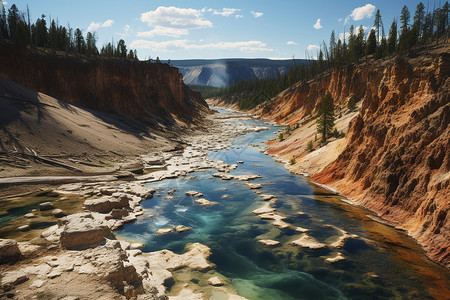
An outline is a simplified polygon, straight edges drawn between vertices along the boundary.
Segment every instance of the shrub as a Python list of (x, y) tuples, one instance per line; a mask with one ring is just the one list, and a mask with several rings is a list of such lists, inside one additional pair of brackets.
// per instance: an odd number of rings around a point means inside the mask
[(332, 136), (336, 138), (339, 138), (340, 137), (340, 133), (339, 132), (336, 128), (337, 127), (335, 127), (332, 133)]
[(306, 151), (309, 151), (310, 152), (314, 150), (313, 145), (313, 141), (311, 140), (309, 141), (308, 141), (306, 149)]
[(350, 111), (351, 111), (355, 110), (356, 106), (356, 100), (354, 96), (351, 96), (349, 100), (348, 99), (348, 103), (347, 106)]
[(280, 133), (278, 137), (279, 139), (279, 141), (284, 141), (284, 137), (282, 133)]
[(290, 165), (294, 165), (296, 162), (295, 158), (292, 158), (290, 161)]

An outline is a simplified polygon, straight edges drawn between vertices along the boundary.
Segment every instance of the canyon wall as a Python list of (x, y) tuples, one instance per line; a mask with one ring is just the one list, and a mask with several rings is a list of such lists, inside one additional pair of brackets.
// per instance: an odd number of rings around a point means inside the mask
[[(316, 111), (320, 99), (327, 90), (331, 92), (338, 114), (345, 114), (348, 99), (354, 95), (358, 101), (359, 112), (349, 123), (342, 149), (330, 148), (340, 153), (325, 153), (321, 155), (333, 154), (338, 158), (311, 176), (312, 180), (335, 188), (355, 202), (377, 213), (380, 218), (395, 226), (405, 229), (422, 244), (431, 258), (445, 265), (450, 265), (450, 103), (450, 54), (448, 45), (422, 53), (414, 58), (398, 57), (382, 61), (369, 61), (360, 65), (341, 68), (323, 74), (308, 82), (300, 82), (286, 90), (270, 101), (255, 108), (253, 112), (272, 120), (292, 125), (307, 122)], [(270, 148), (287, 150), (279, 146), (283, 141), (272, 141)], [(308, 155), (304, 144), (301, 148), (304, 156)]]
[(1, 63), (0, 68), (0, 75), (27, 87), (73, 104), (106, 112), (114, 113), (133, 118), (150, 125), (158, 123), (171, 124), (178, 120), (187, 123), (199, 121), (201, 117), (201, 113), (208, 110), (208, 106), (199, 93), (194, 92), (183, 84), (182, 76), (177, 69), (166, 64), (151, 64), (146, 62), (112, 59), (84, 59), (74, 56), (66, 56), (62, 53), (54, 54), (31, 52), (27, 49), (3, 44), (0, 48)]

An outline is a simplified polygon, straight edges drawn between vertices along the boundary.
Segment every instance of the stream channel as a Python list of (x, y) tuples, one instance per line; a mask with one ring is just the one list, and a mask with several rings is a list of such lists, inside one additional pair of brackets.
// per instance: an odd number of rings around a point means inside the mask
[[(244, 181), (224, 180), (212, 176), (217, 170), (206, 170), (175, 179), (167, 179), (146, 185), (156, 189), (155, 197), (141, 202), (146, 214), (133, 223), (127, 224), (115, 233), (120, 237), (145, 243), (144, 252), (168, 249), (181, 254), (187, 243), (199, 242), (211, 248), (212, 252), (210, 259), (217, 267), (217, 271), (227, 277), (240, 295), (249, 299), (446, 299), (450, 280), (448, 270), (430, 261), (416, 242), (404, 232), (369, 219), (370, 212), (359, 207), (344, 202), (342, 197), (330, 193), (301, 176), (291, 174), (286, 168), (271, 157), (260, 152), (266, 140), (273, 138), (280, 127), (263, 121), (247, 120), (248, 125), (269, 126), (270, 130), (251, 133), (235, 138), (228, 149), (209, 153), (211, 158), (231, 164), (244, 160), (230, 175), (257, 174), (263, 177), (251, 182), (262, 184), (262, 189), (251, 190)], [(264, 220), (251, 213), (265, 203), (255, 191), (275, 195), (277, 199), (274, 207), (277, 213), (286, 217), (284, 221), (293, 227), (281, 229), (272, 225), (270, 220)], [(318, 249), (311, 249), (290, 243), (306, 234), (327, 246)], [(190, 190), (201, 192), (207, 200), (219, 202), (216, 206), (206, 207), (196, 205), (193, 198), (184, 194)], [(184, 225), (193, 229), (187, 232), (158, 235), (155, 230), (173, 225)], [(330, 246), (342, 236), (342, 231), (350, 235), (340, 247)], [(279, 245), (270, 247), (257, 242), (266, 239), (280, 241)], [(331, 263), (325, 259), (335, 257), (339, 252), (345, 259)], [(306, 233), (297, 232), (296, 227), (308, 229)]]

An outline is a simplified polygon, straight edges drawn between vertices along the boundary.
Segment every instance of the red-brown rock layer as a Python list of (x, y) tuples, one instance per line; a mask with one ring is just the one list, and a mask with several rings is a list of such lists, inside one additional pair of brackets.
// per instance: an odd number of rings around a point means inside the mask
[(329, 89), (339, 110), (345, 107), (350, 96), (363, 100), (359, 114), (351, 121), (346, 135), (347, 145), (337, 159), (320, 172), (312, 176), (312, 180), (334, 187), (359, 204), (376, 212), (385, 220), (394, 225), (404, 228), (422, 244), (431, 258), (448, 266), (450, 265), (450, 81), (450, 58), (448, 45), (413, 58), (396, 58), (380, 62), (369, 62), (356, 66), (351, 66), (335, 70), (324, 74), (307, 83), (299, 83), (281, 93), (269, 102), (255, 109), (254, 112), (273, 120), (290, 124), (299, 123), (316, 108), (319, 100)]
[(176, 120), (181, 120), (188, 123), (200, 118), (200, 112), (207, 110), (207, 105), (199, 94), (191, 90), (183, 84), (181, 75), (177, 69), (166, 64), (153, 64), (145, 62), (109, 59), (92, 59), (88, 60), (71, 56), (67, 57), (62, 54), (56, 55), (31, 52), (26, 49), (3, 44), (0, 48), (1, 65), (0, 74), (11, 80), (34, 90), (41, 92), (70, 103), (106, 112), (116, 113), (133, 118), (148, 124), (155, 124), (161, 122), (169, 124)]

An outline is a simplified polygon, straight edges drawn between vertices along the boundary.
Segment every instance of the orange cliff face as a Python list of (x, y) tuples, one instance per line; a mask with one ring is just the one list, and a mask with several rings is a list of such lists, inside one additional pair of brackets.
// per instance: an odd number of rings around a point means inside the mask
[(158, 123), (172, 124), (175, 120), (190, 123), (200, 120), (202, 112), (208, 111), (208, 106), (199, 93), (194, 92), (183, 84), (181, 75), (177, 69), (166, 64), (153, 64), (142, 62), (112, 59), (102, 59), (84, 60), (71, 56), (43, 54), (34, 53), (22, 48), (17, 49), (12, 46), (2, 45), (0, 52), (2, 59), (0, 74), (7, 78), (27, 87), (52, 96), (70, 103), (106, 112), (114, 113), (133, 118), (150, 125)]
[[(333, 159), (320, 168), (310, 168), (312, 180), (336, 188), (344, 195), (363, 206), (377, 212), (379, 216), (393, 225), (404, 228), (422, 244), (431, 258), (450, 267), (450, 77), (450, 58), (448, 45), (411, 59), (399, 58), (342, 68), (324, 74), (307, 83), (299, 83), (281, 93), (269, 102), (255, 108), (254, 112), (272, 120), (289, 124), (300, 124), (299, 132), (308, 130), (306, 125), (310, 112), (315, 112), (320, 98), (329, 90), (333, 97), (338, 111), (344, 112), (350, 95), (362, 100), (359, 112), (348, 124), (346, 137), (321, 148), (321, 156), (330, 155)], [(308, 158), (315, 155), (304, 150), (308, 139), (295, 138), (295, 130), (291, 139), (287, 137), (285, 141), (271, 141), (268, 153), (277, 153), (284, 157)], [(289, 143), (301, 140), (302, 145), (293, 147)], [(301, 165), (296, 164), (293, 169), (303, 170)], [(339, 145), (333, 144), (342, 140)]]

